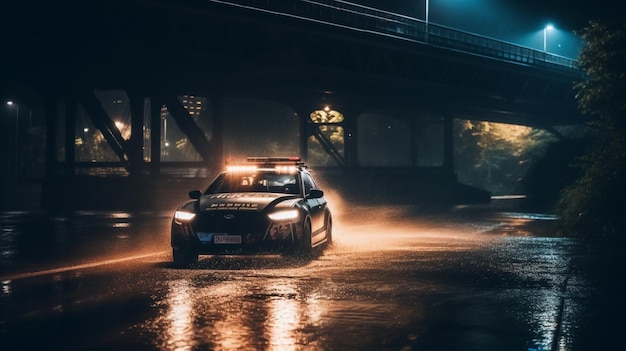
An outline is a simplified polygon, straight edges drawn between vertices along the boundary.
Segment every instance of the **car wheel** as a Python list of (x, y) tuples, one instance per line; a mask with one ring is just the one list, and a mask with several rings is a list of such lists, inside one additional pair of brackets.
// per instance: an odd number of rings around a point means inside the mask
[(302, 254), (307, 255), (311, 254), (312, 250), (312, 234), (311, 223), (309, 219), (306, 219), (303, 225), (303, 229), (302, 236), (299, 243), (299, 249), (298, 251)]
[(185, 248), (173, 249), (173, 262), (175, 266), (180, 267), (186, 267), (198, 261), (198, 254), (190, 248)]
[(330, 215), (328, 215), (326, 221), (326, 244), (327, 246), (331, 246), (333, 242), (332, 233), (332, 219)]

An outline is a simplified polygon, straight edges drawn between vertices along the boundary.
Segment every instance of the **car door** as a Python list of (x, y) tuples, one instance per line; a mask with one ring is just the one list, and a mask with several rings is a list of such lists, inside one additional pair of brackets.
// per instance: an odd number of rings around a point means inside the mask
[(325, 198), (310, 198), (311, 189), (318, 189), (310, 174), (304, 173), (303, 178), (306, 201), (310, 209), (312, 233), (312, 242), (314, 243), (318, 242), (324, 238), (324, 234), (323, 230), (325, 218), (324, 219), (326, 204)]

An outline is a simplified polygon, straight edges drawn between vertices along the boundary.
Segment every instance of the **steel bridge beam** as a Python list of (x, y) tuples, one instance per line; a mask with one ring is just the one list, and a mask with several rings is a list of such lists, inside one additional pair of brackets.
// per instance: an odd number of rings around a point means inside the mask
[(181, 103), (176, 95), (166, 95), (162, 97), (162, 102), (166, 105), (169, 112), (176, 122), (181, 131), (186, 134), (189, 140), (205, 162), (212, 162), (211, 146), (202, 129), (198, 127), (196, 123), (193, 120), (191, 116)]
[(93, 124), (103, 135), (123, 166), (130, 172), (130, 162), (135, 162), (134, 155), (128, 149), (128, 143), (122, 136), (115, 124), (109, 117), (97, 98), (92, 91), (88, 91), (84, 90), (80, 96), (80, 101), (90, 117)]

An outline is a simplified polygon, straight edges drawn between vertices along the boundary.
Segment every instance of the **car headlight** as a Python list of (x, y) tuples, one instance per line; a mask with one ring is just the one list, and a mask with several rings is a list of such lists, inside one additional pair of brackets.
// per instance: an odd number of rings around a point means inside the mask
[(180, 210), (175, 212), (174, 217), (176, 220), (182, 222), (186, 222), (192, 220), (195, 216), (196, 214), (192, 212), (184, 211), (180, 211)]
[(295, 209), (291, 209), (289, 210), (285, 210), (276, 212), (269, 214), (268, 215), (269, 218), (274, 221), (280, 221), (293, 220), (297, 219), (299, 215), (299, 211)]

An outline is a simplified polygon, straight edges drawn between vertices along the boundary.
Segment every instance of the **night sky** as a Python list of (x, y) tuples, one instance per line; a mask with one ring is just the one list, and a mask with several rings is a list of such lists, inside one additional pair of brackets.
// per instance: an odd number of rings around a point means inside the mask
[[(513, 22), (517, 25), (530, 27), (540, 25), (550, 21), (563, 30), (578, 30), (582, 28), (593, 18), (620, 20), (625, 18), (626, 1), (620, 0), (465, 0), (429, 0), (431, 21), (436, 22), (436, 19), (446, 20), (453, 19), (452, 23), (440, 23), (444, 25), (451, 25), (455, 22), (471, 22), (485, 21), (484, 25), (490, 25), (498, 27), (507, 25), (499, 22)], [(351, 0), (354, 2), (380, 8), (396, 11), (421, 18), (424, 16), (425, 0)]]
[(522, 12), (530, 18), (535, 14), (538, 18), (553, 21), (564, 29), (575, 30), (582, 28), (592, 19), (621, 20), (626, 18), (626, 3), (622, 0), (588, 0), (584, 1), (580, 0), (516, 0), (511, 3), (519, 3), (521, 8), (528, 8)]

